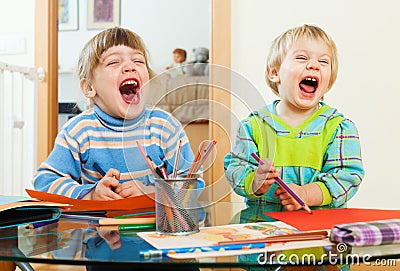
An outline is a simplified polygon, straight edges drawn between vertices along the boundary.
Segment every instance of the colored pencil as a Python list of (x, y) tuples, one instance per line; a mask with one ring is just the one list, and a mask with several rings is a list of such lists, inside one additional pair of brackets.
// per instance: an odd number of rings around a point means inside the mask
[(110, 230), (127, 231), (144, 231), (155, 230), (156, 228), (156, 224), (154, 223), (149, 223), (145, 224), (138, 224), (110, 225), (103, 225), (99, 226), (99, 229), (102, 230), (107, 230), (112, 231)]
[(113, 218), (99, 217), (80, 215), (75, 215), (61, 214), (61, 217), (69, 219), (77, 220), (81, 220), (88, 221), (92, 224), (105, 225), (113, 225), (134, 224), (142, 224), (155, 223), (156, 217), (153, 215), (149, 217), (142, 217), (120, 218)]
[[(200, 156), (196, 163), (196, 158), (193, 164), (194, 165), (189, 172), (187, 176), (187, 178), (192, 178), (194, 175), (201, 167), (211, 152), (217, 141), (213, 140), (204, 148), (202, 145), (199, 150)], [(183, 189), (186, 189), (186, 193), (183, 198), (183, 205), (184, 205), (189, 201), (194, 185), (193, 181), (192, 183), (191, 181), (190, 185), (184, 184)]]
[(45, 226), (57, 223), (58, 221), (58, 219), (51, 219), (51, 220), (36, 222), (34, 222), (30, 224), (27, 226), (26, 227), (26, 228), (33, 229), (39, 228)]
[(78, 215), (95, 216), (105, 216), (107, 212), (108, 211), (102, 210), (83, 210), (81, 211), (65, 211), (61, 212), (64, 214), (71, 215)]
[[(312, 212), (308, 205), (286, 184), (283, 180), (278, 177), (276, 177), (275, 180), (280, 187), (282, 188), (292, 196), (296, 202), (298, 202), (308, 213), (312, 214)], [(264, 163), (255, 153), (252, 153), (251, 156), (261, 165), (265, 164)]]
[[(106, 174), (106, 173), (95, 161), (93, 164), (93, 166), (102, 176), (103, 178)], [(115, 187), (111, 187), (111, 190), (114, 191), (115, 189)], [(119, 180), (118, 181), (119, 183)]]
[(122, 219), (118, 218), (103, 218), (98, 220), (99, 225), (115, 225), (134, 224), (144, 224), (155, 223), (156, 219), (155, 217), (134, 217), (132, 218), (126, 218)]
[(178, 148), (176, 154), (174, 165), (173, 174), (173, 175), (174, 180), (177, 176), (177, 173), (178, 171), (180, 158), (182, 146), (182, 142), (183, 141), (179, 140)]
[(160, 171), (162, 175), (163, 179), (167, 180), (169, 178), (168, 175), (168, 174), (165, 167), (163, 165), (160, 169)]
[(262, 248), (266, 247), (266, 243), (251, 243), (249, 244), (239, 244), (227, 245), (205, 246), (200, 247), (180, 248), (163, 249), (153, 250), (143, 250), (139, 251), (139, 255), (145, 259), (154, 258), (159, 258), (164, 256), (168, 256), (168, 254), (187, 253), (206, 252), (215, 251), (238, 250), (244, 250)]
[(150, 211), (152, 212), (145, 212), (130, 214), (126, 214), (114, 217), (115, 218), (121, 218), (138, 217), (145, 217), (150, 216), (148, 217), (155, 216), (156, 216), (156, 212), (154, 211)]
[[(165, 231), (167, 231), (168, 225), (171, 232), (176, 232), (175, 223), (177, 218), (181, 224), (183, 228), (187, 231), (195, 226), (191, 218), (188, 214), (186, 210), (182, 207), (181, 203), (176, 200), (173, 196), (175, 193), (169, 185), (168, 181), (167, 183), (168, 175), (164, 166), (158, 167), (146, 153), (144, 149), (138, 141), (136, 141), (140, 152), (154, 176), (156, 178), (164, 179), (166, 182), (159, 182), (161, 192), (162, 190), (161, 199), (162, 203), (156, 203), (162, 205), (165, 212), (164, 221), (159, 221), (160, 225), (164, 225)], [(192, 225), (192, 227), (189, 226)]]
[(94, 161), (93, 166), (101, 175), (102, 176), (104, 177), (106, 174), (106, 172), (95, 162)]
[(195, 168), (194, 174), (195, 173), (199, 172), (198, 171), (203, 165), (206, 160), (210, 154), (212, 150), (216, 143), (215, 139), (214, 141), (213, 139), (207, 146), (204, 150), (204, 154), (202, 155), (200, 160), (197, 164)]
[(308, 232), (303, 232), (291, 234), (285, 234), (273, 236), (265, 237), (266, 238), (250, 239), (243, 240), (229, 241), (222, 241), (218, 242), (218, 245), (240, 244), (259, 243), (261, 242), (266, 243), (286, 242), (295, 241), (318, 240), (324, 239), (328, 237), (328, 232), (326, 231), (312, 231)]
[(211, 152), (217, 141), (213, 140), (205, 147), (205, 144), (202, 144), (199, 149), (198, 154), (201, 154), (197, 156), (196, 157), (191, 168), (190, 168), (189, 172), (187, 176), (189, 178), (193, 177), (198, 171), (204, 163)]
[(200, 145), (197, 153), (191, 166), (189, 170), (189, 172), (187, 176), (188, 178), (192, 176), (194, 174), (195, 170), (196, 167), (198, 163), (201, 158), (203, 152), (206, 146), (205, 142), (203, 141)]

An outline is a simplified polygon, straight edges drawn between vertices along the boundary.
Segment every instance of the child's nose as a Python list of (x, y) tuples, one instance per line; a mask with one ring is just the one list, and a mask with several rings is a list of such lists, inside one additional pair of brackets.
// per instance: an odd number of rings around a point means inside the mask
[(310, 60), (307, 64), (307, 69), (318, 70), (319, 68), (319, 62), (314, 60)]
[(129, 63), (125, 65), (123, 69), (123, 72), (126, 73), (132, 72), (136, 71), (135, 66), (133, 63)]

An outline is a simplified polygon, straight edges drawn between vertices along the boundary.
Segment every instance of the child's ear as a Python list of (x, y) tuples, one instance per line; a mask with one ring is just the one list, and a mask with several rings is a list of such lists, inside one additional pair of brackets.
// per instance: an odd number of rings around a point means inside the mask
[(80, 82), (80, 87), (83, 93), (87, 98), (91, 98), (95, 97), (96, 93), (96, 92), (91, 85), (90, 85), (86, 79), (82, 79)]
[(277, 70), (274, 68), (267, 67), (266, 72), (267, 76), (269, 80), (275, 83), (280, 83), (280, 78)]

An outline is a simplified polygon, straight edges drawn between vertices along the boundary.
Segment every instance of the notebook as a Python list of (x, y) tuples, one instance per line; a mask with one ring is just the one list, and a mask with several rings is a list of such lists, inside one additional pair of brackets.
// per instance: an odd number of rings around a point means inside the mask
[(14, 227), (20, 225), (46, 221), (55, 220), (59, 218), (61, 214), (61, 211), (59, 207), (66, 207), (70, 205), (66, 204), (63, 204), (51, 202), (41, 201), (37, 199), (33, 198), (18, 196), (0, 196), (0, 228)]

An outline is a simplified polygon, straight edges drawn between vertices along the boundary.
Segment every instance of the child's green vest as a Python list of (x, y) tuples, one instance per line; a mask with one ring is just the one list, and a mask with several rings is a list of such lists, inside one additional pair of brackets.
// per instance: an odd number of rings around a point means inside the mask
[[(289, 134), (285, 136), (277, 136), (275, 130), (259, 116), (253, 115), (249, 120), (251, 124), (253, 133), (254, 140), (257, 146), (260, 158), (268, 158), (273, 161), (275, 166), (295, 166), (312, 168), (319, 171), (322, 169), (323, 159), (330, 141), (340, 123), (344, 118), (340, 116), (334, 117), (327, 122), (322, 132), (317, 135), (299, 138), (298, 135), (305, 127), (313, 121), (330, 106), (324, 105), (308, 119), (297, 127), (290, 130)], [(274, 115), (268, 113), (271, 118), (276, 122), (281, 124), (285, 127), (288, 127), (285, 123)]]

